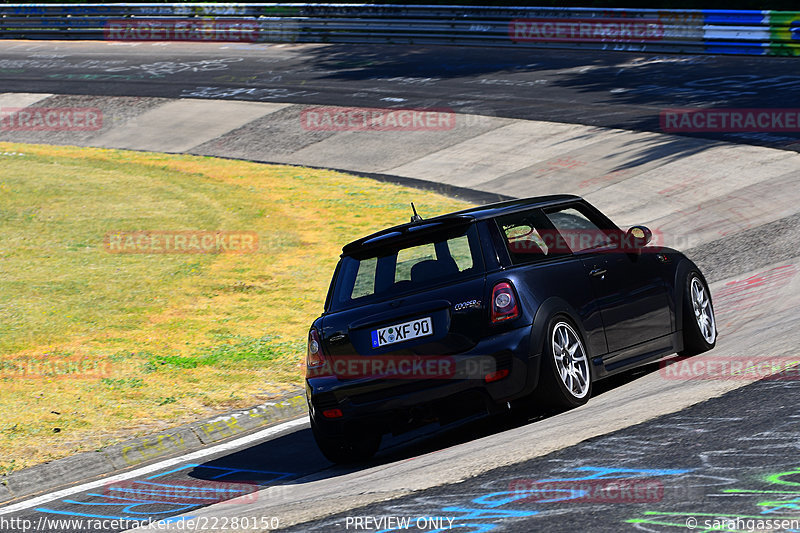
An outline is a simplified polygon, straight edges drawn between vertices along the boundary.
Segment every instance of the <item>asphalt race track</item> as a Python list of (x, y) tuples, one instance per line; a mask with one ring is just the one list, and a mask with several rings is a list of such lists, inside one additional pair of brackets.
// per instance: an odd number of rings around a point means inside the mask
[[(174, 98), (187, 97), (374, 107), (445, 108), (464, 113), (593, 125), (632, 130), (660, 131), (659, 113), (665, 109), (695, 107), (740, 108), (792, 108), (800, 95), (800, 78), (795, 61), (787, 58), (718, 56), (676, 56), (618, 52), (530, 50), (364, 45), (298, 45), (46, 42), (8, 41), (0, 52), (0, 80), (3, 92), (33, 92)], [(705, 134), (730, 141), (798, 149), (800, 138), (796, 133)]]
[[(407, 178), (427, 179), (517, 197), (539, 189), (582, 194), (622, 224), (641, 222), (687, 238), (684, 249), (709, 274), (721, 336), (716, 349), (695, 359), (704, 362), (796, 357), (800, 335), (797, 237), (800, 212), (800, 136), (793, 132), (699, 132), (677, 139), (692, 146), (613, 168), (614, 178), (582, 188), (603, 161), (628, 157), (631, 134), (617, 130), (648, 132), (648, 143), (662, 132), (658, 115), (665, 109), (692, 107), (735, 108), (792, 108), (800, 90), (796, 60), (758, 57), (682, 56), (542, 50), (482, 50), (451, 47), (30, 42), (12, 41), (0, 48), (0, 103), (42, 93), (107, 99), (110, 106), (141, 106), (140, 112), (180, 105), (163, 99), (260, 102), (277, 115), (303, 105), (452, 109), (460, 115), (488, 117), (484, 129), (443, 144), (442, 151), (468, 157), (452, 147), (494, 136), (498, 151), (510, 131), (545, 130), (556, 139), (539, 166), (518, 166), (535, 177), (524, 179), (487, 154), (481, 181), (446, 180), (447, 158), (407, 145), (413, 158), (381, 166)], [(80, 530), (76, 524), (57, 526), (43, 520), (102, 517), (172, 519), (176, 530), (190, 518), (201, 520), (199, 530), (240, 531), (290, 528), (294, 531), (398, 531), (398, 522), (375, 522), (382, 517), (409, 519), (408, 531), (680, 531), (695, 518), (698, 530), (747, 531), (747, 524), (705, 524), (708, 519), (800, 518), (800, 422), (798, 373), (789, 371), (781, 379), (753, 382), (753, 375), (735, 379), (688, 379), (657, 364), (599, 385), (599, 394), (584, 407), (564, 413), (545, 413), (535, 419), (475, 419), (432, 435), (433, 427), (387, 442), (374, 460), (358, 468), (333, 467), (317, 451), (306, 422), (277, 426), (272, 433), (189, 459), (176, 458), (113, 480), (64, 480), (74, 486), (0, 508), (0, 520), (23, 519), (45, 531)], [(215, 134), (198, 149), (190, 142), (184, 151), (243, 157), (236, 140), (258, 135), (241, 125)], [(324, 153), (328, 138), (305, 139), (304, 151)], [(0, 140), (47, 141), (46, 137), (22, 138), (17, 133), (0, 132)], [(289, 153), (282, 161), (307, 164), (300, 151)], [(800, 531), (798, 524), (763, 528), (775, 531)], [(218, 497), (197, 498), (199, 489), (217, 491)], [(74, 141), (80, 145), (100, 144), (87, 137)], [(361, 163), (330, 165), (359, 170)], [(398, 137), (387, 137), (379, 147), (398, 142)], [(256, 107), (231, 107), (246, 114)], [(524, 142), (509, 150), (528, 151)], [(619, 173), (642, 166), (642, 172)]]
[[(441, 486), (290, 528), (292, 532), (311, 531), (338, 531), (356, 528), (356, 519), (395, 517), (397, 523), (404, 519), (410, 531), (435, 529), (431, 518), (444, 518), (445, 527), (458, 531), (571, 532), (577, 529), (610, 532), (634, 529), (641, 531), (690, 531), (692, 523), (702, 531), (780, 530), (800, 532), (800, 517), (797, 512), (800, 478), (797, 458), (799, 410), (796, 400), (800, 385), (796, 380), (774, 379), (749, 386), (704, 403), (510, 467), (498, 469), (460, 483)], [(790, 520), (785, 527), (764, 527), (767, 520)]]

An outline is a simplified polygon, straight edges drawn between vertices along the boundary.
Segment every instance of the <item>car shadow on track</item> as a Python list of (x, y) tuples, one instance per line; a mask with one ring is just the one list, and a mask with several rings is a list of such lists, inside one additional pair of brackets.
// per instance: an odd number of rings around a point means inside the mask
[[(409, 459), (426, 453), (433, 452), (549, 418), (558, 414), (564, 410), (529, 410), (522, 414), (513, 411), (493, 416), (480, 415), (444, 426), (432, 424), (400, 436), (385, 436), (380, 450), (373, 459), (356, 465), (341, 466), (330, 463), (317, 448), (310, 429), (306, 427), (195, 466), (188, 476), (210, 482), (246, 483), (252, 485), (254, 489), (330, 478), (393, 462)], [(596, 397), (658, 370), (659, 366), (657, 362), (595, 382), (593, 396)]]

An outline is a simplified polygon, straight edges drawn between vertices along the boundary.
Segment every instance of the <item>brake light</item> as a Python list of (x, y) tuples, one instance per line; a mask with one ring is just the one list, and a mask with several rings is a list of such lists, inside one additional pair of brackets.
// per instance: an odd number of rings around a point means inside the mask
[(519, 316), (520, 313), (516, 295), (513, 286), (508, 282), (500, 282), (495, 285), (492, 292), (491, 305), (491, 323), (497, 323), (513, 319)]
[(327, 362), (322, 352), (320, 338), (316, 329), (311, 329), (309, 333), (306, 360), (306, 377), (317, 377), (329, 374), (327, 367)]

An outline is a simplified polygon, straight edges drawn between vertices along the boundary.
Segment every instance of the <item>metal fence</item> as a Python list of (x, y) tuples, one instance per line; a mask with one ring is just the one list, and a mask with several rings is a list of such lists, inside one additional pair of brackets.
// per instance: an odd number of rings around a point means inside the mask
[(0, 4), (0, 39), (73, 39), (135, 41), (200, 41), (414, 44), (442, 44), (491, 47), (543, 47), (683, 53), (742, 54), (800, 56), (800, 12), (711, 10), (675, 10), (517, 7), (371, 5), (361, 4), (221, 4)]

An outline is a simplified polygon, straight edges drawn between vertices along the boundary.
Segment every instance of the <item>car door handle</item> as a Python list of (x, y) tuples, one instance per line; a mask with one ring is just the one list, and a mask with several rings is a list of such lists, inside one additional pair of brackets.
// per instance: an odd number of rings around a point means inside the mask
[(597, 277), (601, 277), (601, 278), (606, 274), (607, 270), (599, 268), (594, 268), (596, 269), (591, 270), (589, 274), (591, 276)]

